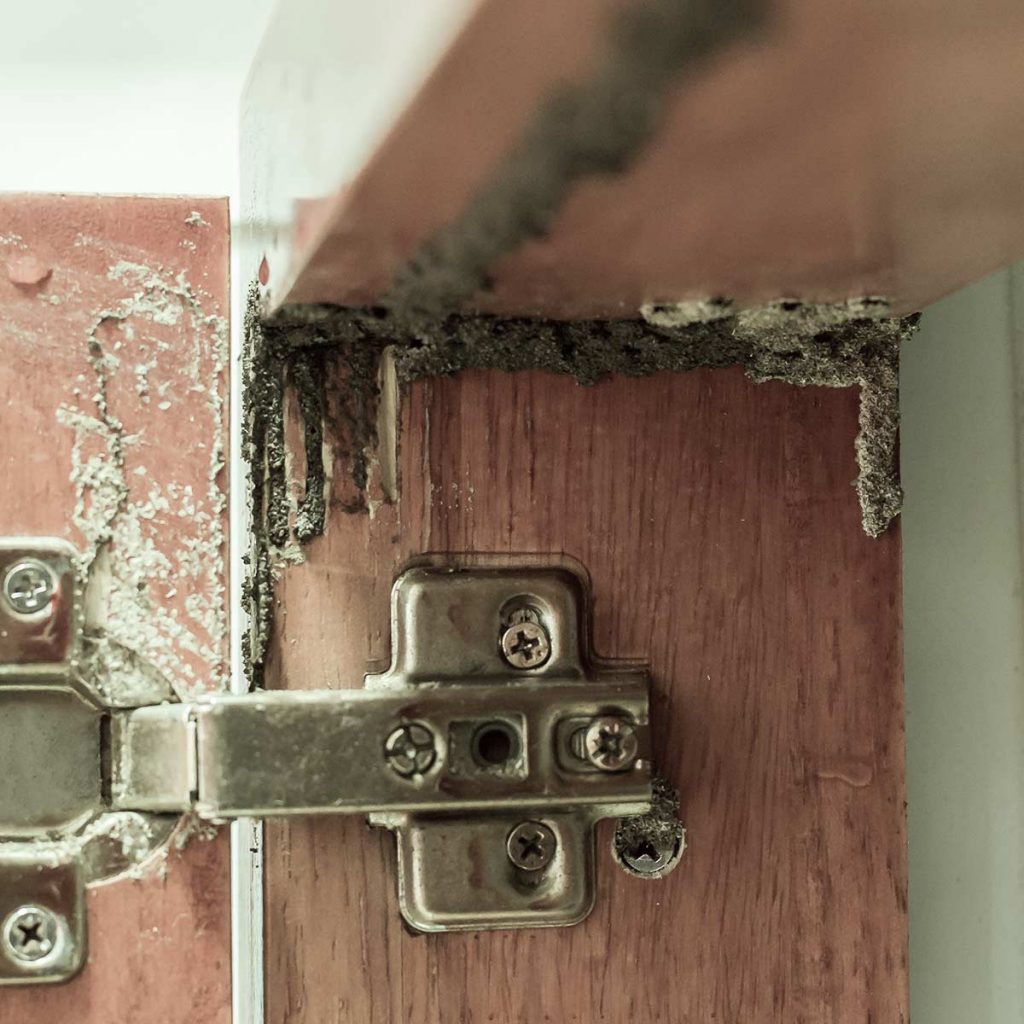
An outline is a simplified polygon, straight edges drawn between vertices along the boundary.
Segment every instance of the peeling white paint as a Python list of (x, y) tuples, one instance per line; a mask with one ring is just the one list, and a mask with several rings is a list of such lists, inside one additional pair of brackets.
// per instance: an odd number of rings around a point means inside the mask
[(883, 297), (866, 296), (833, 303), (805, 303), (798, 300), (779, 299), (762, 305), (743, 308), (736, 307), (732, 300), (709, 297), (666, 303), (644, 303), (639, 310), (643, 319), (653, 325), (665, 328), (679, 328), (698, 323), (706, 323), (734, 316), (737, 322), (737, 334), (757, 333), (759, 337), (769, 329), (781, 327), (801, 333), (814, 333), (846, 323), (853, 319), (882, 319), (892, 315), (890, 303)]
[(150, 814), (131, 811), (107, 812), (89, 821), (72, 835), (57, 839), (41, 837), (31, 841), (32, 859), (37, 862), (57, 865), (73, 859), (82, 862), (90, 888), (127, 878), (141, 878), (153, 874), (163, 875), (165, 867), (168, 825), (166, 820)]
[(136, 392), (144, 404), (150, 401), (150, 389), (149, 374), (157, 365), (157, 360), (151, 360), (146, 362), (142, 362), (135, 365), (134, 369)]
[[(72, 518), (89, 545), (83, 562), (85, 643), (83, 666), (109, 703), (122, 706), (190, 696), (227, 685), (225, 642), (228, 627), (223, 566), (225, 495), (218, 479), (224, 464), (224, 417), (223, 376), (227, 359), (227, 324), (222, 317), (208, 315), (185, 276), (120, 259), (109, 268), (107, 278), (131, 289), (124, 297), (97, 315), (85, 338), (94, 380), (58, 409), (57, 422), (73, 432), (71, 477), (77, 495)], [(159, 445), (175, 445), (173, 422), (141, 420), (141, 431), (130, 435), (114, 410), (123, 370), (131, 373), (131, 391), (146, 406), (154, 377), (162, 371), (167, 377), (155, 390), (165, 397), (157, 407), (168, 415), (186, 392), (205, 394), (207, 470), (203, 493), (195, 494), (193, 480), (160, 479), (145, 462), (126, 468)], [(113, 332), (132, 341), (133, 353), (151, 355), (127, 367), (117, 355)], [(175, 346), (166, 343), (166, 328), (176, 329)]]
[(733, 315), (733, 306), (730, 300), (707, 298), (668, 303), (645, 303), (640, 310), (643, 319), (653, 325), (668, 328), (680, 328), (696, 323), (707, 323)]

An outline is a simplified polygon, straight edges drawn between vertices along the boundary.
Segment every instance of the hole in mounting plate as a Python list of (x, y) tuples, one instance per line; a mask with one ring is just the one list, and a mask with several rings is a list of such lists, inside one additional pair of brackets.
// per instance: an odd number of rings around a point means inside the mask
[(482, 767), (492, 768), (506, 765), (518, 759), (520, 748), (520, 738), (517, 730), (507, 723), (493, 720), (482, 725), (474, 732), (472, 743), (473, 760)]

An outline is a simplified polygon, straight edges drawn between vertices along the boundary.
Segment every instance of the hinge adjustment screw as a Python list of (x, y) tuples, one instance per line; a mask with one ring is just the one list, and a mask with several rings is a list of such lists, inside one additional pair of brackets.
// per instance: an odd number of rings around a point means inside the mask
[(436, 743), (433, 734), (429, 728), (419, 723), (411, 723), (400, 726), (391, 732), (385, 741), (384, 750), (385, 757), (390, 766), (398, 775), (407, 778), (427, 772), (433, 765), (437, 757)]
[(587, 728), (584, 735), (583, 744), (586, 759), (596, 767), (604, 771), (619, 771), (628, 767), (635, 761), (638, 751), (638, 741), (635, 728), (632, 723), (622, 718), (605, 716), (593, 720)]

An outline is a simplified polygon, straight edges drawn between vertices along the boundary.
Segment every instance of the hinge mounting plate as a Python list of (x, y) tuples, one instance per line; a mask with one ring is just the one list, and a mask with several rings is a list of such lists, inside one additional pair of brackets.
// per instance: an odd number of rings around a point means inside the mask
[[(423, 931), (568, 925), (586, 918), (594, 902), (594, 827), (600, 818), (641, 813), (649, 808), (651, 784), (647, 675), (636, 665), (601, 663), (590, 652), (585, 585), (578, 575), (562, 569), (448, 571), (417, 568), (401, 576), (393, 592), (394, 659), (389, 672), (366, 679), (370, 690), (416, 695), (433, 686), (447, 701), (447, 711), (429, 726), (440, 741), (437, 787), (481, 805), (471, 812), (376, 811), (370, 821), (394, 828), (398, 837), (400, 906), (407, 923)], [(587, 755), (587, 730), (599, 732), (602, 722), (609, 731), (608, 748), (619, 751), (622, 764)], [(411, 721), (416, 711), (414, 700), (401, 717)]]

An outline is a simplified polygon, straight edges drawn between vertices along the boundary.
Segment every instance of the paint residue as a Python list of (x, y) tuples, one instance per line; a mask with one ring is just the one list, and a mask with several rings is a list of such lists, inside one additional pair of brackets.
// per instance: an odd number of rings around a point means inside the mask
[[(226, 684), (225, 640), (228, 628), (223, 567), (225, 496), (219, 479), (224, 465), (223, 377), (227, 362), (227, 324), (220, 316), (208, 316), (186, 278), (125, 260), (112, 264), (106, 277), (126, 286), (127, 294), (96, 316), (84, 339), (93, 380), (90, 387), (76, 389), (75, 401), (62, 404), (56, 415), (61, 426), (74, 432), (71, 473), (77, 497), (72, 518), (87, 543), (82, 563), (85, 639), (82, 667), (109, 704), (123, 706), (150, 703), (176, 696), (182, 699)], [(152, 375), (159, 371), (174, 379), (171, 398), (159, 403), (158, 412), (167, 413), (192, 390), (201, 389), (199, 408), (208, 419), (206, 480), (197, 494), (194, 480), (177, 480), (147, 471), (145, 460), (150, 445), (173, 444), (174, 419), (165, 425), (148, 412), (129, 431), (117, 413), (122, 376), (131, 374), (131, 389), (147, 406)], [(118, 354), (125, 339), (131, 339), (132, 364)], [(174, 345), (167, 344), (167, 332), (159, 328), (174, 328)]]

